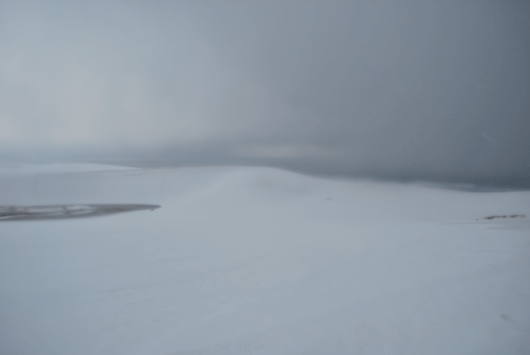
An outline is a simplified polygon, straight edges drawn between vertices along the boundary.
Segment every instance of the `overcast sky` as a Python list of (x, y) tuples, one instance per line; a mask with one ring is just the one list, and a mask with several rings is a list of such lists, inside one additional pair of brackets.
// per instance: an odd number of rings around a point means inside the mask
[(0, 0), (0, 159), (110, 159), (185, 162), (282, 162), (311, 165), (314, 171), (343, 171), (349, 173), (454, 177), (479, 177), (503, 174), (530, 176), (530, 1), (243, 1), (42, 2)]

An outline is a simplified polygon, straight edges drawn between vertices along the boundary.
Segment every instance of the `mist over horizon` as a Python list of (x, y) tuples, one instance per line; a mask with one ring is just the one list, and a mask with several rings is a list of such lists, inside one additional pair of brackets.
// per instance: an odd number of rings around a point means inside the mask
[(530, 3), (523, 1), (420, 2), (416, 1), (327, 2), (299, 1), (235, 2), (136, 2), (52, 3), (1, 1), (0, 6), (0, 162), (92, 162), (127, 163), (134, 166), (237, 165), (267, 165), (316, 174), (447, 181), (488, 181), (492, 179), (516, 179), (530, 185)]

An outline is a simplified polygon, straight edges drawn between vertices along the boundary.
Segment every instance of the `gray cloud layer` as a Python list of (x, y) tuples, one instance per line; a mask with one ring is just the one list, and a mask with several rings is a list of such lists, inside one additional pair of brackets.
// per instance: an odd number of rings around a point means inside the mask
[(229, 1), (72, 3), (4, 2), (0, 6), (0, 144), (3, 158), (23, 155), (43, 159), (108, 159), (162, 161), (166, 164), (201, 163), (267, 163), (308, 169), (317, 172), (443, 178), (476, 178), (501, 174), (530, 176), (530, 7), (527, 1), (375, 1), (343, 2), (277, 1), (257, 2)]

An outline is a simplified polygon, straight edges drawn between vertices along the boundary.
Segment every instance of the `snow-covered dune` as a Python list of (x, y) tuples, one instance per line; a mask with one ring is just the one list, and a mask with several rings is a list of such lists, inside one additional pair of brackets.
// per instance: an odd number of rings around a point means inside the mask
[(154, 211), (136, 211), (92, 218), (21, 221), (0, 221), (0, 354), (423, 354), (530, 354), (530, 191), (476, 193), (408, 184), (321, 179), (270, 168), (209, 167), (170, 169), (114, 169), (39, 171), (0, 174), (0, 206), (78, 205), (83, 204), (146, 204), (162, 206)]

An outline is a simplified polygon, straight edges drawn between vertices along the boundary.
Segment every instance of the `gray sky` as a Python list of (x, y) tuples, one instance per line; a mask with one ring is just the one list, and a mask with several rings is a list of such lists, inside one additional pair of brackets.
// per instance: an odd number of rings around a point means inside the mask
[(165, 162), (160, 164), (231, 163), (263, 163), (304, 168), (314, 172), (440, 178), (477, 178), (504, 174), (530, 177), (530, 2), (524, 1), (248, 1), (41, 2), (0, 0), (0, 160), (109, 160)]

